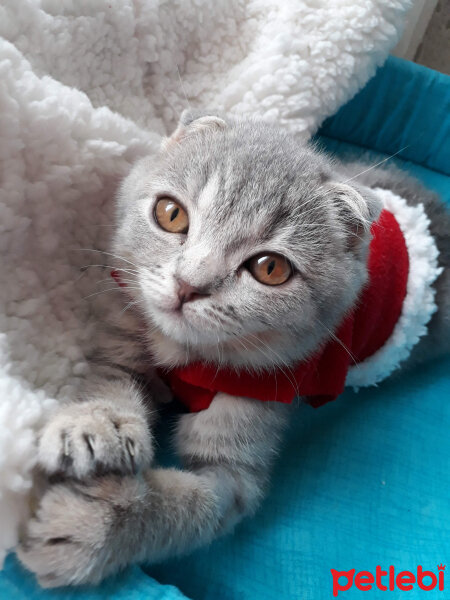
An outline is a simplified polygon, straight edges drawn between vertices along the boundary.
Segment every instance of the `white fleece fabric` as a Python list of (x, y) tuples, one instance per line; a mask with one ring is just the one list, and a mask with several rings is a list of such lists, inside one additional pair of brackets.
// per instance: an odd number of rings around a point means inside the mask
[[(97, 267), (79, 271), (86, 264), (109, 264), (106, 255), (85, 254), (80, 248), (106, 249), (111, 228), (115, 186), (135, 159), (155, 150), (188, 105), (274, 120), (305, 138), (369, 79), (397, 41), (407, 0), (4, 0), (0, 4), (0, 258), (0, 561), (5, 549), (16, 544), (18, 524), (25, 508), (35, 457), (35, 433), (54, 404), (72, 396), (86, 368), (84, 350), (97, 316), (86, 298), (98, 290), (98, 280), (109, 275)], [(108, 293), (102, 306), (107, 309)]]
[(406, 200), (389, 190), (375, 187), (374, 191), (380, 199), (384, 207), (394, 215), (404, 236), (408, 254), (409, 265), (406, 292), (401, 314), (390, 337), (379, 350), (360, 363), (350, 367), (345, 384), (357, 390), (361, 387), (376, 385), (385, 379), (409, 357), (413, 348), (428, 331), (428, 323), (437, 309), (433, 284), (444, 269), (438, 265), (439, 251), (429, 229), (430, 221), (422, 204), (414, 206), (408, 205)]

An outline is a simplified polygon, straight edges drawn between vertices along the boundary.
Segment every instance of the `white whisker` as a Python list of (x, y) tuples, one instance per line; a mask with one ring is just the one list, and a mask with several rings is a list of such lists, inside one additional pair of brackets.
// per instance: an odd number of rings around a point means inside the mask
[[(129, 283), (134, 284), (138, 283), (137, 280), (125, 279), (120, 278), (120, 283)], [(95, 285), (101, 284), (102, 283), (107, 282), (111, 283), (112, 277), (108, 277), (110, 278), (103, 279), (95, 282)]]
[(126, 268), (119, 267), (111, 265), (99, 264), (91, 264), (87, 265), (82, 266), (84, 267), (79, 267), (84, 271), (88, 270), (87, 269), (92, 267), (107, 268), (115, 270), (119, 270), (126, 273), (132, 274), (136, 274), (140, 273), (137, 270)]
[[(77, 248), (76, 251), (96, 252), (110, 256), (122, 261), (123, 261), (138, 269), (139, 269), (139, 265), (137, 265), (129, 260), (116, 254), (102, 250), (93, 249), (85, 248)], [(115, 267), (119, 269), (121, 268), (119, 267)]]
[(124, 308), (120, 313), (120, 315), (124, 314), (129, 308), (138, 304), (142, 303), (142, 300), (137, 300), (133, 301), (130, 301)]
[[(94, 296), (104, 293), (114, 291), (119, 291), (122, 293), (123, 293), (122, 289), (119, 287), (117, 286), (113, 288), (107, 288), (109, 289), (99, 291), (91, 294), (81, 299), (86, 300)], [(139, 290), (139, 288), (128, 288), (130, 289)]]
[[(252, 335), (258, 342), (262, 344), (277, 358), (278, 358), (282, 365), (288, 370), (289, 376), (279, 364), (275, 363), (288, 380), (297, 396), (300, 396), (300, 394), (296, 380), (294, 374), (292, 370), (289, 366), (275, 350), (267, 345), (259, 338), (253, 334), (246, 334), (248, 335)], [(268, 358), (271, 359), (270, 355)]]
[(351, 352), (347, 346), (332, 332), (329, 328), (316, 317), (313, 318), (318, 322), (319, 326), (320, 325), (327, 331), (332, 339), (341, 345), (342, 348), (347, 352), (349, 356), (352, 360), (354, 364), (358, 364), (356, 358)]
[(177, 63), (176, 67), (181, 88), (186, 100), (186, 102), (191, 113), (192, 115), (192, 109), (189, 102), (188, 98), (181, 76), (180, 70)]
[(383, 159), (377, 163), (371, 166), (354, 176), (342, 182), (340, 182), (345, 184), (355, 179), (361, 175), (368, 172), (386, 162), (400, 153), (404, 150), (411, 146), (411, 144), (407, 144), (407, 145), (400, 149), (398, 151), (391, 155)]

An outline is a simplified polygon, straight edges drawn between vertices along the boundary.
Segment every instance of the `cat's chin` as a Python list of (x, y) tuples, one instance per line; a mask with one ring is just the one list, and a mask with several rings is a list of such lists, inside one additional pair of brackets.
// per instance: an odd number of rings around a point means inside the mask
[(162, 309), (154, 309), (151, 314), (151, 326), (149, 332), (149, 337), (152, 341), (154, 356), (157, 362), (162, 365), (170, 366), (185, 364), (191, 360), (204, 360), (241, 367), (250, 365), (260, 368), (272, 367), (279, 359), (282, 365), (296, 358), (287, 353), (283, 341), (284, 337), (279, 332), (269, 331), (250, 332), (244, 333), (240, 336), (234, 335), (230, 336), (215, 330), (208, 329), (208, 322), (197, 315), (200, 325), (194, 326), (189, 318), (180, 311), (170, 311)]

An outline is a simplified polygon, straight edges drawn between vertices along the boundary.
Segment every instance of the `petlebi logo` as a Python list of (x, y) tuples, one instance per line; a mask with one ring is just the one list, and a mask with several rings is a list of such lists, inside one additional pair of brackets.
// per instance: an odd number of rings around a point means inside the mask
[[(396, 590), (405, 591), (409, 591), (416, 588), (426, 591), (435, 590), (444, 591), (444, 578), (446, 565), (438, 564), (436, 572), (429, 570), (424, 570), (420, 564), (415, 572), (407, 571), (396, 572), (394, 565), (389, 567), (384, 571), (380, 565), (376, 566), (375, 572), (364, 571), (356, 572), (355, 568), (348, 571), (339, 571), (331, 569), (333, 593), (334, 597), (351, 589), (353, 586), (362, 591), (368, 591), (374, 588), (383, 591), (392, 591)], [(342, 594), (342, 598), (345, 599), (345, 594)]]

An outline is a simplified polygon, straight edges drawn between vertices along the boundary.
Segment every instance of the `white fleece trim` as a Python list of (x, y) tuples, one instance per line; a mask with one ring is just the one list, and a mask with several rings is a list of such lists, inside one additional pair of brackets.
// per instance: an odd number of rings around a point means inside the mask
[(409, 206), (405, 199), (388, 190), (376, 188), (375, 191), (380, 198), (385, 208), (394, 214), (404, 235), (409, 257), (409, 271), (407, 285), (407, 291), (400, 318), (396, 325), (392, 334), (384, 346), (364, 361), (350, 368), (345, 385), (357, 388), (377, 384), (386, 378), (406, 360), (421, 337), (427, 333), (427, 326), (433, 314), (437, 309), (433, 284), (442, 271), (442, 267), (438, 266), (438, 249), (429, 229), (430, 220), (426, 214), (423, 205)]

